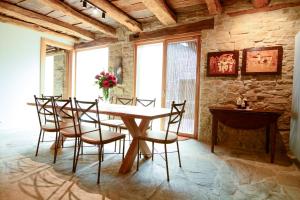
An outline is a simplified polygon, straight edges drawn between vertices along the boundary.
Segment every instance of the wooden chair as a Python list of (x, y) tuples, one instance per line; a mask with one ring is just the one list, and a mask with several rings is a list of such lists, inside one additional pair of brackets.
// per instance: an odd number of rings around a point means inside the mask
[[(139, 169), (139, 164), (140, 140), (148, 141), (152, 143), (152, 157), (153, 159), (154, 151), (154, 143), (164, 144), (165, 156), (167, 175), (167, 179), (169, 182), (169, 174), (167, 153), (167, 144), (170, 144), (176, 142), (179, 162), (179, 167), (181, 167), (181, 163), (180, 156), (178, 141), (178, 134), (182, 118), (184, 111), (186, 100), (182, 103), (178, 103), (176, 104), (173, 100), (171, 110), (168, 123), (166, 132), (160, 131), (156, 131), (148, 130), (145, 135), (141, 135), (137, 137), (138, 141), (138, 146), (137, 167), (137, 172)], [(174, 133), (170, 131), (170, 127), (171, 125), (176, 127), (176, 133)]]
[[(77, 118), (78, 122), (78, 127), (80, 138), (75, 164), (75, 172), (77, 166), (80, 148), (82, 147), (83, 142), (94, 145), (98, 146), (98, 157), (99, 161), (98, 170), (98, 175), (97, 182), (99, 185), (100, 179), (101, 163), (101, 159), (103, 148), (104, 150), (104, 145), (113, 142), (123, 139), (123, 144), (125, 141), (125, 135), (120, 133), (107, 130), (101, 130), (101, 123), (99, 113), (98, 102), (97, 98), (94, 102), (79, 101), (74, 98)], [(90, 131), (83, 131), (83, 123), (92, 123), (97, 124), (96, 130)], [(124, 149), (123, 147), (122, 158), (124, 160)], [(92, 111), (93, 109), (94, 113)]]
[[(35, 101), (38, 117), (40, 127), (40, 131), (36, 151), (35, 157), (36, 156), (38, 155), (39, 146), (41, 141), (41, 137), (42, 133), (49, 132), (55, 133), (55, 146), (54, 159), (54, 163), (56, 162), (57, 152), (59, 141), (60, 136), (59, 135), (59, 131), (63, 128), (69, 127), (73, 125), (68, 123), (67, 123), (59, 121), (59, 120), (56, 115), (54, 102), (54, 98), (53, 97), (49, 98), (39, 98), (34, 95)], [(49, 117), (52, 120), (48, 120)]]

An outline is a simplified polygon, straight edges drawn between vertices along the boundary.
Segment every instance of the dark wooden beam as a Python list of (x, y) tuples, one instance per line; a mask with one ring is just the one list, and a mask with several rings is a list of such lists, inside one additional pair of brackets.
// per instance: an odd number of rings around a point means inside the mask
[(216, 15), (221, 14), (222, 10), (222, 7), (219, 0), (205, 0), (206, 3), (210, 14), (212, 15)]
[(175, 14), (167, 5), (164, 0), (143, 0), (144, 5), (155, 15), (162, 24), (167, 25), (171, 25), (176, 24), (177, 20), (177, 18)]
[(116, 30), (112, 27), (103, 23), (80, 12), (74, 9), (67, 4), (59, 0), (40, 0), (41, 3), (63, 13), (68, 16), (72, 17), (72, 18), (76, 19), (82, 23), (88, 24), (90, 26), (101, 32), (102, 32), (110, 36), (116, 37)]
[(63, 33), (87, 40), (89, 41), (94, 39), (95, 38), (95, 34), (91, 32), (78, 27), (72, 25), (53, 18), (37, 13), (23, 8), (10, 3), (4, 1), (0, 1), (0, 13), (7, 16), (31, 23), (38, 25), (42, 27), (46, 28)]
[(130, 30), (134, 32), (140, 32), (142, 31), (142, 27), (141, 23), (140, 23), (128, 15), (123, 11), (107, 0), (89, 0), (89, 2), (96, 6), (107, 13), (107, 15), (121, 24), (125, 26)]
[(270, 2), (270, 0), (251, 0), (252, 4), (253, 4), (254, 8), (259, 8), (266, 7)]
[(74, 47), (76, 49), (83, 49), (88, 48), (99, 47), (110, 44), (117, 42), (118, 42), (118, 39), (117, 38), (103, 37), (104, 38), (99, 38), (93, 41), (82, 43), (75, 44)]
[(30, 23), (20, 20), (6, 16), (0, 14), (0, 22), (5, 23), (12, 24), (18, 26), (24, 27), (32, 30), (45, 33), (69, 40), (70, 40), (74, 42), (79, 40), (78, 38), (70, 36), (69, 35), (57, 32), (51, 30), (32, 23)]
[(170, 37), (178, 35), (190, 34), (193, 33), (201, 33), (199, 32), (205, 29), (213, 29), (214, 27), (214, 20), (213, 18), (194, 23), (181, 25), (179, 26), (166, 28), (153, 31), (149, 32), (144, 32), (137, 34), (131, 34), (129, 40), (132, 41), (141, 41), (148, 40), (161, 39)]
[(296, 7), (300, 6), (300, 2), (296, 2), (298, 3), (287, 3), (277, 4), (266, 7), (255, 9), (244, 10), (240, 11), (227, 13), (228, 15), (232, 17), (248, 14), (252, 14), (262, 12), (267, 12), (281, 9), (291, 7)]

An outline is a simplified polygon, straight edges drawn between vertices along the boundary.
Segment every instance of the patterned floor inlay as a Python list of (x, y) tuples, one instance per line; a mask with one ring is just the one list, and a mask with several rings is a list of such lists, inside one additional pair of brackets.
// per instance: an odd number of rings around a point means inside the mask
[[(56, 164), (53, 164), (53, 154), (50, 150), (51, 143), (41, 143), (38, 157), (34, 156), (35, 151), (36, 135), (35, 131), (25, 132), (26, 137), (22, 138), (18, 131), (0, 131), (3, 139), (0, 143), (0, 199), (11, 200), (40, 200), (44, 199), (53, 200), (113, 199), (193, 199), (198, 200), (213, 199), (254, 199), (273, 199), (296, 200), (300, 199), (300, 170), (286, 155), (278, 153), (275, 164), (270, 164), (268, 154), (227, 148), (217, 145), (215, 154), (210, 153), (209, 145), (192, 140), (180, 141), (182, 168), (179, 168), (177, 154), (169, 154), (170, 183), (166, 179), (165, 162), (163, 155), (155, 154), (154, 161), (141, 159), (140, 171), (136, 172), (135, 164), (130, 173), (123, 175), (119, 174), (118, 170), (122, 160), (119, 154), (106, 154), (102, 165), (100, 186), (96, 184), (97, 174), (97, 155), (84, 155), (80, 157), (76, 174), (71, 173), (73, 153), (71, 148), (65, 148), (59, 153)], [(84, 148), (85, 153), (97, 153), (97, 149), (93, 147)], [(107, 153), (113, 151), (114, 144), (104, 148)], [(159, 153), (162, 149), (158, 144), (155, 150)], [(173, 150), (176, 146), (170, 145), (169, 151)], [(73, 142), (67, 142), (66, 146), (70, 146)]]

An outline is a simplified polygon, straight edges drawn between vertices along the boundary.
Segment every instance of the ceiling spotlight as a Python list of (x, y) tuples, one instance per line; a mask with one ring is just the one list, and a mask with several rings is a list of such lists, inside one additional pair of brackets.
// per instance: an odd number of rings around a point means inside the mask
[(85, 1), (83, 1), (83, 7), (86, 8), (87, 8), (87, 2)]
[(102, 18), (105, 18), (105, 12), (103, 10), (102, 14)]

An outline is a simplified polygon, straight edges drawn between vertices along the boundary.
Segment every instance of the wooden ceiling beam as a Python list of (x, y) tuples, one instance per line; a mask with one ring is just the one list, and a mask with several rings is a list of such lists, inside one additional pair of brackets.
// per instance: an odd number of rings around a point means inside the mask
[(210, 14), (212, 15), (216, 15), (221, 14), (222, 10), (222, 8), (221, 4), (219, 0), (205, 0), (207, 6)]
[(31, 23), (57, 31), (80, 38), (84, 39), (89, 41), (95, 39), (95, 34), (86, 30), (73, 26), (69, 24), (47, 16), (28, 10), (7, 2), (0, 1), (0, 13), (17, 19)]
[(60, 33), (50, 30), (46, 28), (44, 28), (35, 24), (30, 23), (26, 22), (16, 19), (2, 15), (0, 15), (0, 22), (5, 23), (11, 24), (23, 27), (36, 31), (46, 33), (52, 35), (69, 40), (73, 42), (75, 42), (79, 40), (78, 38), (70, 36), (66, 34)]
[(205, 29), (213, 29), (214, 27), (214, 18), (210, 19), (209, 19), (189, 24), (186, 24), (174, 27), (170, 27), (157, 30), (148, 32), (144, 32), (137, 34), (133, 34), (129, 36), (129, 40), (135, 42), (142, 42), (152, 40), (157, 40), (178, 37), (188, 36), (192, 35), (201, 34), (201, 31)]
[(177, 23), (177, 18), (175, 14), (167, 5), (164, 0), (143, 0), (144, 5), (155, 15), (162, 24), (167, 25), (172, 25)]
[(138, 22), (129, 16), (123, 11), (108, 1), (106, 0), (89, 0), (89, 2), (93, 4), (95, 6), (106, 12), (108, 16), (115, 20), (121, 24), (125, 26), (130, 30), (134, 32), (140, 32), (142, 31), (142, 27), (141, 23)]
[(70, 16), (75, 19), (76, 19), (82, 23), (88, 24), (89, 25), (101, 32), (113, 37), (116, 37), (116, 32), (115, 28), (114, 28), (99, 21), (83, 14), (80, 12), (74, 9), (67, 4), (61, 1), (57, 0), (39, 0), (41, 3), (54, 9), (55, 10), (63, 12), (66, 15)]
[(82, 43), (75, 44), (74, 47), (77, 50), (79, 50), (91, 48), (100, 47), (110, 44), (118, 42), (118, 39), (116, 38), (102, 37), (104, 38), (100, 38), (96, 39), (93, 41)]
[(254, 8), (261, 8), (267, 6), (270, 2), (270, 0), (251, 0), (252, 4), (253, 4)]

